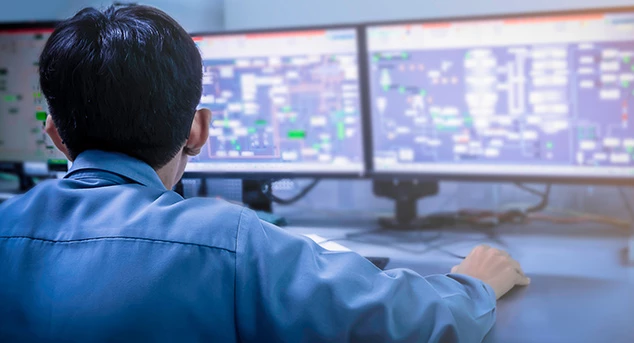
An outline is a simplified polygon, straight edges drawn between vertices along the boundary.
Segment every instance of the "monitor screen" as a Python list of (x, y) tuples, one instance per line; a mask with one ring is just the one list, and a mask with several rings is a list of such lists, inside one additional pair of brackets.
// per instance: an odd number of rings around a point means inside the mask
[(50, 139), (43, 130), (47, 114), (47, 105), (39, 87), (38, 61), (42, 50), (48, 38), (53, 31), (53, 25), (34, 25), (23, 25), (0, 26), (0, 161), (9, 162), (47, 162), (66, 166), (66, 161), (64, 155), (56, 149)]
[(365, 170), (362, 140), (362, 116), (359, 83), (357, 32), (356, 28), (267, 32), (193, 36), (203, 56), (203, 92), (200, 106), (208, 108), (213, 112), (208, 143), (200, 155), (190, 160), (185, 172), (196, 172), (230, 174), (360, 174)]
[(512, 17), (370, 26), (367, 30), (367, 53), (370, 82), (374, 170), (379, 174), (422, 174), (467, 177), (495, 178), (499, 176), (538, 179), (634, 179), (634, 11), (621, 11)]

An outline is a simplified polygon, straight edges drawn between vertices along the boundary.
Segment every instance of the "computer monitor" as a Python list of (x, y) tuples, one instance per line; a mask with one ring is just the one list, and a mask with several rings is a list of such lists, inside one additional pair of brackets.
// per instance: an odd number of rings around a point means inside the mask
[(601, 183), (634, 182), (634, 8), (529, 15), (368, 25), (366, 29), (372, 127), (373, 171), (379, 176), (400, 176), (467, 179), (558, 181)]
[(45, 173), (47, 164), (56, 165), (66, 168), (66, 161), (64, 155), (54, 147), (50, 139), (43, 130), (47, 114), (47, 105), (40, 89), (38, 67), (38, 61), (42, 50), (47, 40), (54, 28), (55, 23), (22, 23), (18, 24), (0, 24), (0, 163), (22, 163), (27, 165), (26, 170), (32, 169), (34, 174), (39, 174), (38, 170)]
[(328, 28), (211, 34), (194, 34), (193, 38), (199, 48), (203, 58), (203, 92), (200, 106), (209, 108), (212, 112), (209, 142), (198, 157), (192, 158), (186, 169), (187, 175), (255, 177), (316, 175), (325, 176), (361, 175), (365, 170), (361, 103), (358, 60), (358, 29), (354, 27), (332, 27)]

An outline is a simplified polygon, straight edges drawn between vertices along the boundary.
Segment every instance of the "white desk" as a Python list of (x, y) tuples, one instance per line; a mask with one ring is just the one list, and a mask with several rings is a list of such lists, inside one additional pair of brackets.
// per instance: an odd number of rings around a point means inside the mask
[(371, 230), (377, 228), (373, 220), (323, 216), (312, 220), (289, 217), (290, 226), (287, 230), (298, 233), (313, 233), (329, 239), (343, 238), (348, 234), (353, 234), (352, 240), (336, 240), (364, 256), (386, 256), (392, 258), (388, 268), (410, 268), (423, 275), (448, 272), (452, 266), (460, 262), (459, 258), (429, 247), (437, 244), (455, 254), (466, 255), (474, 245), (485, 243), (508, 250), (520, 262), (532, 281), (530, 286), (513, 290), (498, 302), (497, 324), (484, 341), (505, 343), (520, 342), (558, 343), (609, 342), (634, 342), (634, 267), (625, 265), (625, 249), (628, 243), (626, 234), (615, 229), (593, 225), (560, 226), (544, 223), (500, 227), (490, 231), (494, 236), (474, 231), (468, 228), (419, 232), (382, 232), (371, 234)]

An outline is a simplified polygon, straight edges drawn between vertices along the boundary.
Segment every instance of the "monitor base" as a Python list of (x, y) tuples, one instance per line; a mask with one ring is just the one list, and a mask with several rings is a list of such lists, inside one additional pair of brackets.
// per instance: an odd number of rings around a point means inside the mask
[(25, 193), (34, 187), (36, 184), (33, 177), (26, 172), (23, 163), (17, 163), (15, 164), (9, 164), (9, 168), (2, 168), (3, 173), (11, 174), (17, 176), (18, 180), (18, 189), (16, 190), (17, 194), (21, 194)]
[(375, 180), (373, 183), (373, 190), (375, 195), (395, 200), (395, 216), (391, 218), (379, 218), (379, 225), (383, 228), (387, 229), (410, 230), (429, 228), (435, 227), (436, 221), (434, 217), (424, 218), (419, 218), (417, 214), (417, 204), (419, 199), (438, 194), (439, 190), (439, 183), (436, 181), (420, 181), (416, 180), (410, 181), (401, 181), (397, 180), (387, 181), (381, 181)]
[(272, 204), (273, 202), (271, 198), (265, 194), (265, 187), (270, 187), (270, 182), (255, 180), (246, 180), (242, 179), (242, 202), (250, 208), (250, 209), (255, 211), (257, 216), (262, 220), (271, 224), (282, 227), (288, 224), (284, 217), (274, 214), (273, 213)]
[(23, 173), (18, 174), (19, 180), (19, 190), (21, 193), (26, 192), (33, 188), (35, 185), (35, 181), (34, 183), (33, 177), (28, 176)]
[(246, 205), (251, 209), (255, 211), (260, 211), (265, 212), (272, 213), (272, 201), (264, 192), (264, 186), (268, 183), (264, 181), (254, 180), (248, 180), (244, 179), (246, 180), (242, 180), (242, 202)]

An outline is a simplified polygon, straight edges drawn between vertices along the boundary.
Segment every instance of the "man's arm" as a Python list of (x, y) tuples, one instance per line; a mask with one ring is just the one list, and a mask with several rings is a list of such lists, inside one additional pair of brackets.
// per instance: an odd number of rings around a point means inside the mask
[(465, 275), (456, 274), (431, 276), (424, 278), (413, 272), (404, 269), (381, 271), (358, 254), (326, 251), (309, 239), (292, 235), (280, 229), (260, 221), (251, 211), (243, 211), (237, 241), (236, 266), (236, 320), (240, 339), (244, 341), (337, 341), (388, 342), (397, 341), (448, 342), (452, 341), (469, 342), (480, 342), (494, 324), (496, 296), (492, 288), (481, 281)]

